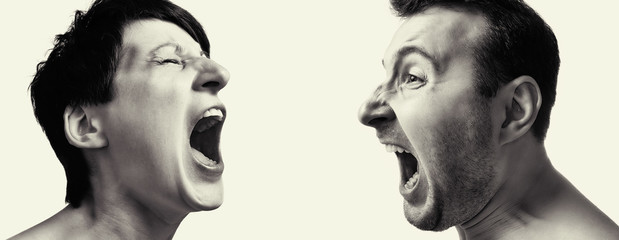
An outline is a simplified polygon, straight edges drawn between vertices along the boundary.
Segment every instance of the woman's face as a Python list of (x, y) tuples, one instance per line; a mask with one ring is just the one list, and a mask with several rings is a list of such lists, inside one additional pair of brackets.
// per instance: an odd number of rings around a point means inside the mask
[(114, 99), (101, 107), (103, 113), (102, 126), (109, 143), (107, 150), (107, 163), (98, 163), (111, 169), (113, 176), (102, 176), (113, 180), (123, 195), (131, 198), (151, 209), (160, 210), (186, 211), (209, 210), (219, 207), (223, 200), (223, 188), (221, 178), (224, 166), (219, 151), (220, 134), (226, 114), (224, 106), (217, 96), (218, 92), (227, 84), (229, 77), (227, 70), (202, 54), (201, 46), (181, 28), (169, 22), (158, 20), (139, 20), (129, 24), (124, 28), (121, 54), (114, 80)]

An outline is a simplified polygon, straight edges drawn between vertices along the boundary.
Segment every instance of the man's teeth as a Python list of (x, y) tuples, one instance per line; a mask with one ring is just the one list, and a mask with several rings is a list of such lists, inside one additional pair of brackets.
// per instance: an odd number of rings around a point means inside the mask
[(411, 152), (401, 147), (395, 145), (387, 144), (384, 146), (386, 147), (386, 151), (390, 153), (394, 153), (396, 152), (400, 153), (407, 152), (405, 153), (409, 153)]
[(408, 189), (413, 189), (419, 180), (419, 173), (417, 172), (415, 172), (412, 177), (411, 176), (407, 182), (406, 182), (404, 186)]

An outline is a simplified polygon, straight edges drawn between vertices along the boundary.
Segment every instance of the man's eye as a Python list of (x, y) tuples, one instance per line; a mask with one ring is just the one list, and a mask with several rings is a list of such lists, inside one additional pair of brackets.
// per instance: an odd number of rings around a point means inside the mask
[(402, 79), (402, 87), (407, 88), (415, 89), (425, 85), (426, 81), (426, 80), (422, 78), (412, 74), (407, 74), (404, 77), (403, 81)]
[(408, 74), (408, 75), (404, 82), (407, 83), (411, 83), (418, 82), (422, 81), (422, 79), (414, 75), (410, 74)]

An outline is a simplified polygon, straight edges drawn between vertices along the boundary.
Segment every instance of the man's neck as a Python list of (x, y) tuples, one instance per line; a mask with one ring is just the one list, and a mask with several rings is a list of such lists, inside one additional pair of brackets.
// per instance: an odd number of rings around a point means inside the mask
[(529, 135), (524, 138), (503, 146), (497, 154), (498, 174), (502, 180), (495, 194), (478, 214), (463, 224), (456, 226), (461, 239), (589, 239), (619, 239), (619, 227), (583, 195), (552, 166), (546, 154), (543, 143), (536, 141), (533, 136)]
[(554, 199), (562, 188), (562, 177), (552, 166), (546, 154), (543, 144), (535, 141), (517, 141), (503, 148), (497, 154), (497, 162), (504, 164), (500, 174), (504, 180), (493, 197), (477, 215), (465, 223), (456, 227), (461, 239), (500, 239), (511, 234), (518, 234), (528, 228), (530, 224), (538, 220), (545, 210), (549, 210)]

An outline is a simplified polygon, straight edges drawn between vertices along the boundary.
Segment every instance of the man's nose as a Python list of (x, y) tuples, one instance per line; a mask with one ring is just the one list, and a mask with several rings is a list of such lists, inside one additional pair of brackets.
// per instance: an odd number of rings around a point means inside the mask
[(358, 117), (360, 122), (365, 125), (376, 128), (383, 123), (387, 122), (396, 118), (395, 114), (392, 108), (388, 105), (384, 99), (381, 99), (381, 94), (375, 93), (367, 100), (362, 104), (359, 110)]
[(210, 91), (214, 94), (216, 94), (222, 89), (226, 86), (230, 78), (229, 73), (225, 68), (214, 61), (208, 58), (202, 58), (192, 63), (198, 72), (198, 74), (192, 86), (193, 89), (197, 91)]

